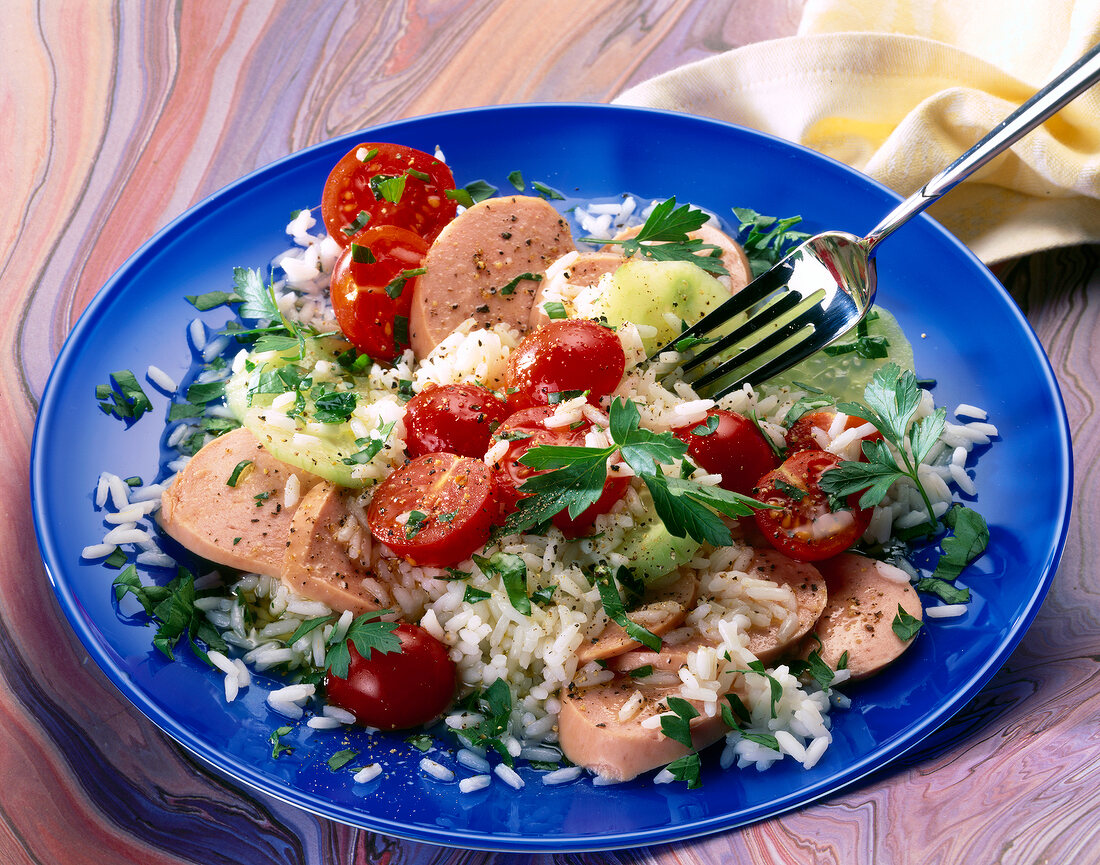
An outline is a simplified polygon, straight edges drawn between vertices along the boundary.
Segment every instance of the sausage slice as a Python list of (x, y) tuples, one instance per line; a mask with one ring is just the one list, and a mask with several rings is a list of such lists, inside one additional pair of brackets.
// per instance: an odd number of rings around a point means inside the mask
[(480, 201), (450, 222), (432, 244), (424, 263), (426, 272), (418, 278), (413, 295), (409, 324), (411, 346), (417, 358), (423, 358), (464, 320), (473, 316), (484, 328), (503, 322), (523, 333), (527, 330), (539, 281), (526, 279), (512, 285), (512, 280), (526, 273), (542, 274), (550, 263), (575, 248), (567, 223), (549, 203), (538, 197), (512, 196)]
[[(641, 725), (642, 720), (667, 711), (667, 706), (661, 703), (664, 698), (677, 693), (678, 688), (641, 688), (626, 676), (620, 676), (609, 682), (581, 689), (571, 689), (563, 695), (559, 721), (559, 743), (565, 756), (574, 763), (615, 781), (629, 780), (646, 771), (664, 766), (689, 752), (682, 744), (664, 735), (660, 727), (648, 728)], [(721, 738), (727, 731), (720, 714), (710, 717), (701, 714), (690, 722), (692, 742), (698, 751)], [(636, 693), (641, 694), (643, 702), (639, 712), (625, 721), (620, 719), (620, 711)], [(698, 710), (702, 705), (692, 702)]]
[[(903, 642), (893, 631), (892, 627), (899, 605), (914, 618), (922, 619), (922, 605), (906, 574), (894, 566), (858, 555), (847, 553), (816, 564), (827, 582), (829, 599), (814, 633), (821, 644), (818, 650), (821, 657), (830, 667), (836, 669), (842, 655), (847, 652), (847, 666), (853, 680), (865, 678), (874, 674), (900, 656), (913, 640)], [(816, 641), (806, 647), (806, 652), (817, 647)]]
[[(695, 600), (698, 580), (693, 573), (688, 572), (671, 582), (657, 587), (647, 595), (646, 603), (628, 613), (628, 618), (658, 636), (665, 634), (682, 623)], [(593, 661), (610, 658), (642, 645), (629, 637), (623, 628), (615, 622), (609, 622), (597, 637), (577, 648), (576, 656), (580, 665)]]
[[(285, 484), (292, 475), (297, 476), (303, 495), (321, 480), (317, 476), (290, 466), (270, 455), (247, 429), (239, 428), (212, 441), (195, 454), (163, 494), (158, 521), (167, 534), (194, 553), (214, 562), (244, 571), (277, 575), (282, 569), (293, 511), (283, 506)], [(227, 484), (237, 465), (245, 461), (252, 463), (241, 471), (234, 487)]]
[(323, 480), (313, 487), (301, 501), (293, 516), (280, 577), (289, 588), (300, 596), (325, 603), (334, 610), (350, 610), (357, 614), (386, 607), (387, 601), (363, 589), (363, 580), (371, 575), (361, 564), (348, 556), (347, 545), (336, 537), (348, 515), (342, 489)]
[[(597, 284), (602, 276), (608, 273), (613, 273), (629, 259), (615, 252), (581, 252), (565, 271), (565, 280), (569, 285), (579, 288), (589, 287)], [(545, 299), (546, 280), (542, 280), (539, 285), (532, 308), (528, 329), (532, 331), (550, 322), (550, 318), (542, 308), (542, 304)]]

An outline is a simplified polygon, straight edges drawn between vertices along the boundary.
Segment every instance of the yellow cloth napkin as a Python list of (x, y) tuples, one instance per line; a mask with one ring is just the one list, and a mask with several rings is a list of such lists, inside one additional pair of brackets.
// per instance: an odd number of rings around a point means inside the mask
[[(752, 44), (665, 73), (625, 92), (614, 102), (704, 115), (758, 129), (807, 146), (849, 164), (904, 195), (910, 195), (1100, 39), (1100, 0), (807, 0), (797, 36)], [(1053, 247), (1100, 241), (1100, 86), (1096, 85), (928, 210), (988, 264)]]

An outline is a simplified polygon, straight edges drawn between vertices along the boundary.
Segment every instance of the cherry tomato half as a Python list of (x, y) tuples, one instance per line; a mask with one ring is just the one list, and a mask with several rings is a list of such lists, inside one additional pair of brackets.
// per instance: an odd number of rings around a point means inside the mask
[(332, 272), (330, 294), (336, 319), (349, 342), (375, 360), (389, 361), (408, 346), (408, 321), (416, 278), (415, 274), (428, 250), (428, 244), (413, 232), (391, 226), (368, 228), (358, 233), (337, 261)]
[(525, 337), (509, 356), (506, 372), (506, 383), (509, 402), (517, 409), (549, 405), (553, 394), (574, 391), (589, 391), (589, 400), (594, 403), (615, 390), (624, 375), (626, 359), (622, 344), (614, 332), (592, 321), (580, 319), (562, 319), (552, 321)]
[[(446, 197), (446, 191), (455, 187), (452, 172), (443, 162), (431, 155), (410, 147), (388, 143), (365, 143), (356, 146), (335, 165), (325, 183), (322, 196), (322, 217), (329, 234), (342, 246), (348, 246), (354, 234), (365, 225), (376, 226), (392, 225), (412, 231), (430, 243), (455, 215), (458, 203)], [(363, 211), (370, 216), (364, 225), (360, 215)]]
[(739, 414), (725, 410), (715, 409), (708, 412), (706, 421), (674, 429), (673, 433), (688, 445), (688, 455), (693, 462), (708, 472), (722, 475), (721, 487), (747, 496), (757, 481), (766, 473), (779, 465), (779, 460), (753, 421)]
[[(787, 431), (785, 438), (788, 455), (807, 450), (824, 450), (819, 439), (826, 439), (838, 414), (835, 409), (822, 409), (805, 413), (797, 419)], [(867, 423), (866, 419), (853, 415), (849, 415), (840, 432), (857, 429)], [(877, 429), (865, 436), (860, 441), (881, 441), (883, 437)], [(860, 447), (857, 458), (862, 461), (866, 459)], [(820, 431), (815, 434), (814, 430)]]
[(358, 723), (386, 730), (403, 729), (423, 725), (441, 714), (451, 701), (455, 689), (456, 667), (449, 657), (445, 646), (422, 627), (407, 623), (400, 623), (394, 632), (401, 642), (401, 651), (382, 654), (374, 651), (365, 660), (349, 641), (350, 661), (346, 680), (329, 673), (325, 677), (326, 696), (329, 702), (354, 714)]
[(777, 468), (763, 476), (752, 491), (753, 497), (764, 503), (781, 506), (778, 510), (755, 510), (754, 516), (758, 526), (771, 545), (791, 558), (802, 561), (816, 561), (826, 559), (843, 552), (859, 539), (870, 522), (872, 511), (858, 507), (858, 493), (847, 498), (848, 508), (833, 512), (819, 484), (821, 476), (842, 462), (836, 455), (823, 451), (807, 450), (791, 456)]
[(458, 563), (484, 545), (488, 538), (493, 519), (499, 514), (489, 469), (482, 460), (448, 453), (436, 453), (419, 457), (395, 471), (378, 485), (366, 514), (373, 537), (414, 564), (441, 567)]
[(507, 403), (487, 388), (470, 384), (450, 384), (426, 388), (408, 402), (405, 415), (406, 449), (410, 456), (415, 457), (430, 453), (448, 452), (470, 457), (482, 458), (489, 449), (492, 432), (512, 413)]
[[(548, 429), (542, 422), (555, 412), (550, 406), (539, 406), (521, 410), (510, 416), (497, 431), (496, 435), (510, 441), (508, 451), (491, 465), (497, 496), (504, 516), (518, 509), (518, 502), (526, 496), (518, 489), (528, 477), (541, 473), (518, 461), (530, 448), (541, 445), (583, 446), (586, 431), (592, 426), (587, 420), (576, 428)], [(575, 518), (570, 518), (567, 509), (553, 516), (553, 523), (568, 537), (575, 537), (585, 533), (600, 514), (608, 512), (625, 493), (629, 483), (629, 477), (613, 476), (609, 473), (600, 498)]]

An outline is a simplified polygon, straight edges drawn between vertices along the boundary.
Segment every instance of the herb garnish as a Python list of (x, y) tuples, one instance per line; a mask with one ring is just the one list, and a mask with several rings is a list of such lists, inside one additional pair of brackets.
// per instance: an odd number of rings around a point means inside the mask
[(420, 267), (421, 268), (409, 269), (403, 271), (386, 285), (384, 290), (391, 299), (397, 299), (402, 293), (408, 280), (420, 276), (427, 272), (426, 268)]
[(543, 309), (547, 316), (552, 320), (563, 319), (569, 316), (562, 302), (558, 301), (548, 301), (543, 304)]
[(501, 737), (507, 732), (512, 710), (512, 696), (508, 683), (499, 678), (481, 693), (474, 693), (462, 700), (460, 705), (467, 710), (480, 713), (484, 716), (482, 721), (475, 726), (456, 731), (458, 736), (475, 748), (486, 750), (491, 748), (499, 754), (503, 762), (511, 768), (514, 764), (514, 759)]
[(349, 237), (353, 236), (363, 229), (368, 223), (370, 219), (370, 213), (365, 210), (360, 210), (353, 222), (348, 225), (341, 228), (342, 232)]
[(96, 398), (102, 411), (118, 419), (136, 421), (153, 408), (152, 404), (146, 395), (136, 377), (129, 369), (110, 373), (110, 384), (97, 385), (95, 391)]
[(637, 255), (653, 260), (670, 261), (690, 261), (711, 274), (726, 275), (728, 271), (715, 253), (720, 252), (720, 248), (713, 244), (708, 244), (697, 238), (689, 238), (689, 232), (697, 230), (711, 218), (708, 214), (686, 204), (676, 208), (676, 199), (673, 197), (655, 206), (637, 234), (630, 238), (619, 240), (585, 237), (585, 241), (604, 244), (615, 244), (620, 246), (624, 256), (629, 257)]
[(591, 570), (590, 578), (594, 585), (598, 588), (604, 610), (608, 618), (620, 626), (630, 638), (644, 645), (653, 651), (659, 651), (661, 646), (660, 638), (644, 627), (630, 620), (626, 614), (616, 580), (608, 566), (598, 565)]
[(463, 187), (444, 191), (446, 197), (457, 202), (458, 204), (468, 208), (479, 202), (496, 195), (497, 188), (483, 180), (476, 180)]
[(226, 482), (226, 486), (236, 487), (239, 482), (247, 469), (253, 465), (253, 460), (242, 460), (235, 466)]
[[(383, 616), (392, 614), (393, 610), (383, 609), (361, 614), (353, 620), (342, 640), (334, 643), (330, 635), (325, 659), (324, 668), (339, 678), (346, 680), (350, 663), (349, 643), (353, 645), (363, 659), (367, 660), (375, 650), (383, 655), (401, 651), (400, 637), (393, 633), (397, 626), (394, 622), (380, 621)], [(305, 620), (286, 641), (286, 645), (291, 645), (317, 628), (336, 621), (336, 616), (329, 615)]]
[(406, 175), (385, 175), (379, 174), (371, 177), (369, 183), (372, 192), (376, 199), (388, 201), (395, 204), (400, 202), (403, 194), (406, 182)]
[(292, 727), (288, 725), (276, 728), (270, 735), (268, 740), (272, 745), (272, 758), (276, 759), (284, 753), (291, 753), (295, 748), (282, 744), (281, 738), (291, 732)]
[(517, 276), (498, 289), (490, 289), (490, 294), (495, 293), (506, 296), (514, 294), (516, 288), (521, 281), (528, 280), (538, 282), (543, 280), (544, 276), (541, 274), (526, 272)]
[(618, 397), (611, 404), (609, 432), (613, 443), (606, 448), (542, 445), (531, 448), (520, 458), (520, 462), (541, 472), (528, 478), (520, 488), (527, 496), (504, 524), (507, 532), (520, 532), (542, 523), (564, 509), (574, 519), (601, 496), (607, 476), (607, 461), (617, 450), (635, 474), (641, 478), (652, 495), (656, 511), (671, 534), (721, 546), (731, 544), (731, 533), (718, 514), (735, 517), (751, 515), (753, 509), (766, 506), (748, 497), (722, 489), (665, 474), (659, 466), (676, 464), (685, 456), (687, 445), (671, 433), (657, 433), (640, 427), (640, 415), (634, 401)]
[(921, 629), (923, 622), (911, 615), (899, 604), (897, 610), (895, 617), (892, 623), (892, 631), (903, 641), (908, 641)]
[(520, 192), (524, 191), (526, 185), (520, 170), (515, 170), (510, 172), (507, 176), (508, 181), (516, 190)]
[(741, 242), (750, 264), (752, 274), (754, 278), (772, 268), (790, 249), (811, 237), (808, 233), (792, 230), (801, 220), (800, 215), (781, 219), (763, 215), (751, 209), (745, 208), (733, 208), (733, 212), (739, 221), (739, 233), (745, 235)]
[(487, 558), (474, 554), (471, 558), (487, 578), (500, 577), (513, 608), (522, 615), (531, 616), (531, 601), (527, 593), (527, 567), (522, 558), (514, 554), (497, 552)]

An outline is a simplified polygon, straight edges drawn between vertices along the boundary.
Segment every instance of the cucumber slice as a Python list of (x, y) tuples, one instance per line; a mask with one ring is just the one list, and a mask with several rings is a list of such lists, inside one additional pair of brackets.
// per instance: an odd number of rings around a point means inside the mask
[[(379, 437), (387, 423), (401, 416), (403, 409), (398, 401), (387, 393), (373, 394), (366, 375), (353, 375), (340, 366), (337, 356), (348, 349), (347, 343), (336, 338), (309, 339), (300, 358), (298, 350), (250, 355), (248, 364), (231, 377), (226, 388), (227, 405), (241, 423), (253, 433), (269, 453), (286, 463), (310, 472), (340, 486), (360, 488), (376, 482), (378, 473), (363, 470), (363, 451), (381, 451), (381, 446), (364, 440)], [(348, 420), (329, 423), (318, 420), (316, 398), (321, 384), (327, 392), (347, 393), (354, 396), (355, 408)], [(279, 406), (273, 405), (280, 395), (297, 390), (295, 401), (278, 400)]]
[[(624, 264), (609, 278), (601, 279), (597, 285), (578, 294), (574, 304), (578, 316), (595, 319), (604, 318), (610, 326), (616, 327), (626, 322), (656, 328), (656, 335), (642, 338), (647, 354), (674, 339), (681, 331), (680, 322), (694, 323), (730, 296), (728, 289), (714, 277), (690, 262), (635, 259)], [(665, 316), (669, 314), (675, 318), (671, 321)]]

